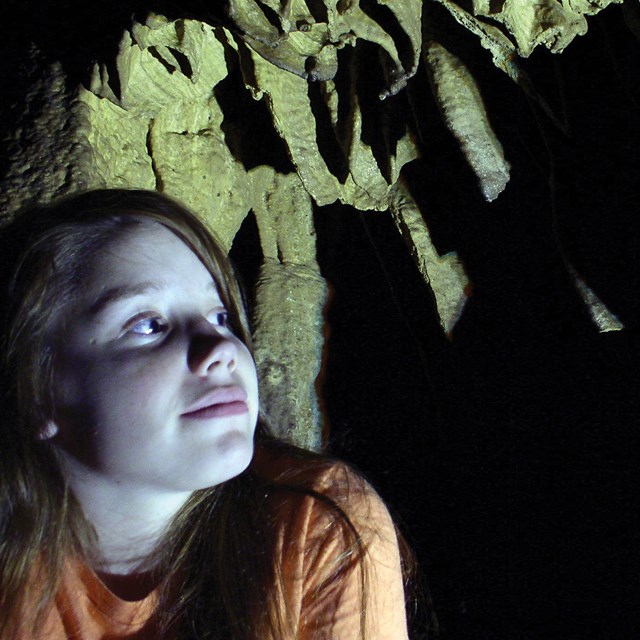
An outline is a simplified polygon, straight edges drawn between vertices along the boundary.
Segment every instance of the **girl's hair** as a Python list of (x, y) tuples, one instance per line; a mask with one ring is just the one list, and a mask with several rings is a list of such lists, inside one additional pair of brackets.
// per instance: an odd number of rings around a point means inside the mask
[[(210, 272), (218, 288), (234, 331), (251, 349), (251, 339), (241, 294), (227, 257), (204, 224), (180, 204), (156, 192), (136, 190), (97, 190), (69, 197), (48, 206), (37, 206), (16, 216), (0, 230), (1, 361), (0, 414), (0, 588), (0, 638), (10, 637), (24, 621), (26, 602), (34, 610), (30, 623), (35, 625), (56, 592), (65, 561), (74, 554), (89, 557), (95, 544), (94, 533), (67, 485), (53, 446), (40, 436), (53, 408), (52, 390), (55, 377), (55, 345), (50, 331), (53, 311), (71, 298), (90, 268), (94, 254), (146, 219), (166, 226), (190, 248)], [(219, 486), (195, 492), (175, 518), (154, 558), (153, 568), (169, 587), (160, 593), (158, 636), (170, 631), (171, 638), (221, 638), (239, 640), (294, 637), (295, 621), (289, 620), (273, 596), (283, 592), (277, 566), (263, 535), (270, 525), (264, 497), (276, 489), (250, 470)], [(361, 539), (344, 513), (332, 501), (320, 497), (337, 515), (350, 542), (345, 563), (361, 562), (364, 551)], [(285, 447), (271, 436), (261, 417), (256, 432), (257, 445), (266, 448)], [(289, 446), (288, 453), (309, 460), (318, 458)]]

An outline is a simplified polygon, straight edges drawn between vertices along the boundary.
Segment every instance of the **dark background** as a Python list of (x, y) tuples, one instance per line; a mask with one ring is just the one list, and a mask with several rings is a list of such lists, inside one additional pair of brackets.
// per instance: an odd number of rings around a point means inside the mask
[[(640, 545), (638, 483), (639, 244), (637, 195), (640, 166), (638, 42), (623, 21), (622, 8), (615, 6), (591, 20), (588, 35), (576, 39), (560, 57), (541, 50), (522, 64), (568, 130), (564, 134), (475, 48), (460, 52), (479, 79), (491, 118), (512, 167), (511, 182), (495, 203), (485, 203), (463, 157), (440, 121), (434, 104), (425, 103), (428, 155), (406, 171), (440, 248), (457, 250), (473, 282), (473, 294), (449, 341), (440, 332), (431, 298), (389, 216), (331, 207), (317, 211), (320, 265), (333, 290), (327, 315), (330, 337), (324, 388), (333, 451), (358, 465), (391, 504), (419, 558), (433, 598), (443, 640), (543, 638), (594, 639), (638, 637), (637, 613), (640, 609)], [(567, 258), (627, 328), (621, 332), (598, 334), (563, 263)]]

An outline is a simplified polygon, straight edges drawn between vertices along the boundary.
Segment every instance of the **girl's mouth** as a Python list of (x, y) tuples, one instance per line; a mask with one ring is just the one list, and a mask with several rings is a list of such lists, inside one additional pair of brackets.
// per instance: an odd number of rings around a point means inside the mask
[(247, 393), (239, 386), (235, 385), (217, 387), (203, 394), (192, 403), (187, 410), (181, 414), (181, 417), (192, 419), (204, 419), (236, 415), (248, 412), (247, 399)]

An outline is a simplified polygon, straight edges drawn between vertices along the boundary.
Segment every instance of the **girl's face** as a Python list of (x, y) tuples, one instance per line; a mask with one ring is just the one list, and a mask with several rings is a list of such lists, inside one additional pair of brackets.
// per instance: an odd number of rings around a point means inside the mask
[(258, 408), (258, 392), (254, 362), (245, 344), (228, 329), (226, 312), (213, 279), (202, 263), (179, 238), (157, 222), (145, 221), (110, 244), (96, 258), (73, 301), (54, 312), (53, 334), (57, 342), (55, 399), (53, 417), (43, 433), (58, 448), (74, 479), (115, 483), (120, 487), (158, 491), (187, 492), (219, 484), (241, 473), (251, 461)]

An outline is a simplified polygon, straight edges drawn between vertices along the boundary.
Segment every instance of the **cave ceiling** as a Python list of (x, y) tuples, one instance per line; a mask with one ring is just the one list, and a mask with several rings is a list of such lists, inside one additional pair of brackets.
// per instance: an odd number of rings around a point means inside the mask
[[(228, 248), (250, 210), (256, 215), (264, 260), (263, 287), (290, 282), (289, 299), (316, 311), (298, 323), (309, 331), (296, 339), (312, 345), (308, 359), (320, 366), (322, 310), (326, 293), (315, 259), (313, 209), (339, 202), (365, 212), (389, 212), (432, 293), (443, 330), (450, 333), (463, 309), (471, 282), (456, 251), (439, 251), (432, 240), (427, 214), (413, 196), (415, 186), (402, 170), (416, 160), (434, 163), (420, 105), (427, 92), (438, 106), (441, 119), (463, 153), (485, 200), (494, 201), (509, 185), (511, 167), (492, 124), (484, 95), (485, 89), (470, 60), (476, 57), (488, 60), (493, 72), (516, 84), (545, 119), (562, 131), (564, 124), (527, 73), (522, 61), (544, 48), (557, 56), (588, 30), (590, 17), (622, 0), (232, 0), (228, 2), (13, 2), (6, 3), (3, 31), (4, 158), (1, 197), (5, 211), (13, 211), (30, 199), (45, 200), (83, 188), (113, 186), (156, 188), (180, 199), (209, 221)], [(567, 260), (566, 267), (600, 331), (620, 329), (621, 325)], [(290, 397), (310, 397), (301, 411), (316, 422), (312, 373), (304, 379), (307, 391), (265, 363), (267, 387), (286, 386)], [(259, 345), (275, 343), (265, 316), (257, 353), (267, 360)], [(627, 2), (625, 8), (630, 28), (637, 28), (638, 9)], [(269, 300), (276, 290), (262, 290), (262, 299)]]

